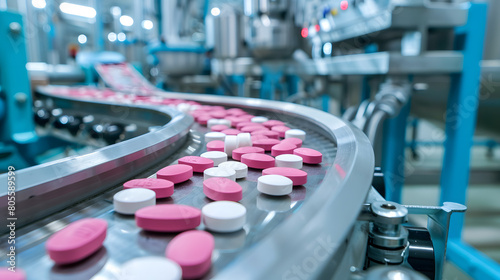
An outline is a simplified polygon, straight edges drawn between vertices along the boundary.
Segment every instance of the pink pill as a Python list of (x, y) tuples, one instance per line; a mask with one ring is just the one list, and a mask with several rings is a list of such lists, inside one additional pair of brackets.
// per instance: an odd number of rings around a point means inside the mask
[(247, 114), (245, 115), (243, 115), (239, 116), (239, 117), (248, 121), (251, 121), (252, 118), (256, 116), (248, 114)]
[(223, 200), (232, 201), (236, 202), (242, 200), (242, 187), (236, 182), (227, 178), (221, 177), (214, 177), (203, 181), (203, 191), (206, 196), (211, 199), (217, 201)]
[(250, 154), (245, 154), (241, 156), (241, 162), (247, 165), (248, 167), (258, 169), (264, 169), (272, 167), (276, 166), (275, 165), (275, 159), (272, 157), (268, 155), (257, 153), (248, 153)]
[(245, 147), (241, 147), (234, 150), (233, 150), (232, 154), (232, 158), (239, 161), (241, 160), (241, 156), (245, 154), (253, 153), (257, 153), (264, 154), (265, 152), (266, 151), (262, 148), (258, 147), (251, 147), (247, 146)]
[(123, 184), (124, 189), (139, 188), (144, 188), (152, 190), (156, 193), (156, 198), (163, 198), (170, 197), (174, 192), (174, 183), (170, 181), (162, 179), (146, 178), (141, 179), (136, 179), (128, 181)]
[(271, 151), (272, 147), (280, 143), (280, 141), (276, 139), (271, 139), (267, 138), (269, 139), (263, 139), (257, 140), (252, 142), (254, 147), (258, 147), (262, 148), (266, 151)]
[(237, 129), (240, 130), (244, 127), (247, 126), (260, 126), (264, 127), (264, 126), (253, 122), (247, 121), (243, 121), (245, 122), (239, 122), (236, 126)]
[(263, 170), (261, 175), (279, 175), (284, 176), (292, 180), (294, 186), (301, 185), (303, 185), (307, 183), (307, 172), (304, 171), (299, 169), (286, 167), (271, 167), (273, 168), (268, 168)]
[(58, 264), (67, 264), (79, 261), (91, 255), (100, 249), (106, 237), (107, 223), (104, 219), (86, 218), (72, 223), (63, 229), (52, 235), (46, 242), (46, 249), (51, 259)]
[(240, 133), (242, 132), (236, 129), (224, 129), (226, 130), (222, 130), (221, 132), (227, 135), (231, 135), (235, 136), (239, 134)]
[(274, 139), (279, 139), (279, 133), (275, 131), (265, 130), (258, 130), (251, 132), (252, 137), (253, 136), (258, 135), (263, 135), (269, 138)]
[(211, 131), (220, 132), (224, 130), (230, 129), (229, 128), (228, 126), (223, 124), (218, 124), (220, 125), (214, 125), (211, 127)]
[(225, 119), (229, 120), (231, 122), (231, 126), (236, 128), (239, 123), (244, 122), (248, 122), (246, 121), (248, 120), (237, 117), (230, 116), (225, 118)]
[(135, 217), (137, 226), (145, 230), (159, 232), (178, 232), (193, 229), (200, 225), (201, 221), (201, 211), (198, 209), (187, 205), (171, 204), (162, 204), (160, 205), (155, 205), (146, 207), (139, 210), (135, 213)]
[(187, 156), (180, 158), (178, 161), (179, 164), (189, 165), (193, 168), (193, 172), (196, 172), (203, 173), (203, 171), (209, 168), (214, 167), (214, 161), (210, 159), (198, 156)]
[(183, 279), (195, 279), (200, 278), (206, 274), (211, 268), (211, 260), (215, 242), (213, 236), (208, 232), (196, 230), (184, 232), (171, 239), (166, 249), (166, 257), (175, 262), (182, 268), (182, 275)]
[(189, 180), (193, 175), (193, 167), (183, 164), (176, 164), (178, 165), (173, 165), (165, 167), (159, 170), (156, 174), (158, 179), (163, 179), (168, 180), (174, 183), (175, 184), (183, 182)]
[(240, 129), (241, 132), (246, 133), (250, 133), (255, 131), (268, 130), (266, 127), (255, 125), (248, 125), (250, 126), (245, 126)]
[(297, 155), (303, 158), (303, 162), (309, 164), (318, 164), (322, 162), (322, 154), (318, 151), (313, 149), (307, 148), (298, 148), (293, 151), (293, 154)]
[(280, 143), (284, 144), (284, 143), (296, 145), (299, 149), (302, 145), (303, 141), (301, 139), (297, 138), (287, 138), (280, 141), (282, 142)]
[(284, 154), (293, 154), (293, 149), (294, 151), (297, 147), (297, 146), (292, 144), (286, 143), (280, 143), (276, 145), (274, 145), (271, 149), (271, 155), (275, 157)]
[(19, 268), (15, 267), (15, 272), (11, 271), (4, 267), (0, 268), (0, 279), (5, 280), (26, 280), (26, 275), (24, 271)]
[(210, 109), (208, 110), (211, 111), (225, 111), (225, 108), (222, 106), (210, 106), (206, 108)]
[(232, 109), (227, 109), (226, 112), (228, 115), (234, 116), (237, 116), (246, 115), (246, 112), (239, 108), (230, 108)]
[(276, 120), (269, 120), (265, 122), (264, 121), (263, 125), (270, 129), (275, 126), (284, 126), (284, 122)]
[(215, 141), (211, 141), (206, 144), (207, 151), (219, 151), (224, 152), (224, 141), (218, 140), (213, 140)]
[(209, 114), (213, 117), (211, 118), (220, 119), (224, 119), (222, 118), (226, 117), (226, 112), (222, 110), (218, 111), (209, 112), (211, 113)]
[(203, 115), (199, 117), (195, 120), (201, 125), (207, 125), (208, 120), (213, 118), (209, 115)]
[(263, 139), (268, 139), (270, 138), (264, 135), (252, 135), (251, 137), (252, 143), (258, 140)]
[(273, 131), (275, 131), (279, 133), (279, 137), (284, 138), (285, 136), (285, 132), (290, 129), (289, 127), (281, 125), (277, 125), (279, 126), (274, 126), (270, 129)]

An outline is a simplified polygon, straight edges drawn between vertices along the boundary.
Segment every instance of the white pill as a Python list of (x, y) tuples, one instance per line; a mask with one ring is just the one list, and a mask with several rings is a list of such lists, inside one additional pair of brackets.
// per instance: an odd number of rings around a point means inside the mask
[(141, 280), (145, 279), (152, 280), (180, 280), (182, 277), (182, 270), (180, 266), (176, 263), (164, 257), (154, 256), (149, 256), (147, 257), (142, 257), (133, 259), (123, 264), (121, 268), (119, 279), (122, 280)]
[(236, 173), (236, 179), (239, 179), (247, 177), (248, 170), (248, 166), (245, 164), (240, 162), (234, 161), (228, 161), (220, 164), (219, 167), (236, 170), (235, 171)]
[(113, 196), (114, 211), (122, 214), (133, 215), (138, 210), (145, 207), (155, 205), (156, 203), (156, 194), (153, 190), (142, 188), (135, 188), (131, 189), (127, 189), (120, 191)]
[(224, 144), (224, 152), (228, 155), (226, 156), (231, 157), (234, 149), (238, 148), (238, 137), (234, 135), (228, 135), (225, 137)]
[(292, 168), (301, 169), (303, 166), (303, 160), (301, 156), (290, 154), (283, 154), (276, 157), (275, 156), (275, 161), (276, 167), (288, 167)]
[(306, 136), (306, 132), (302, 130), (298, 129), (290, 129), (285, 132), (285, 139), (288, 138), (297, 138), (303, 140), (301, 141), (305, 141)]
[(209, 119), (207, 122), (207, 126), (210, 130), (212, 126), (217, 125), (219, 124), (219, 120), (221, 119)]
[(219, 140), (220, 141), (224, 141), (226, 135), (224, 133), (220, 132), (209, 132), (205, 134), (205, 142), (207, 143), (211, 141)]
[(213, 202), (206, 205), (202, 208), (202, 212), (203, 222), (206, 228), (212, 231), (219, 232), (233, 232), (242, 229), (246, 221), (246, 208), (241, 204), (236, 202), (228, 201), (216, 201), (218, 202)]
[(225, 125), (229, 127), (231, 127), (231, 121), (229, 120), (223, 119), (219, 119), (219, 120), (218, 124), (221, 125)]
[(241, 147), (252, 146), (252, 142), (250, 133), (240, 133), (237, 135), (238, 139), (238, 148)]
[(204, 170), (204, 180), (205, 180), (216, 177), (220, 177), (227, 178), (231, 180), (236, 181), (236, 171), (232, 169), (219, 167), (214, 167)]
[(263, 123), (269, 120), (268, 118), (261, 116), (258, 116), (251, 118), (251, 122), (258, 123)]
[(179, 103), (177, 106), (177, 110), (182, 111), (180, 112), (186, 113), (190, 111), (190, 107), (191, 107), (189, 104), (185, 103)]
[(265, 175), (258, 178), (257, 189), (262, 193), (270, 195), (277, 196), (287, 195), (291, 193), (293, 189), (293, 181), (288, 178), (284, 176), (280, 175)]
[(201, 154), (200, 157), (202, 157), (210, 159), (214, 161), (214, 167), (216, 167), (221, 163), (227, 161), (228, 158), (226, 153), (225, 152), (217, 151), (210, 151)]

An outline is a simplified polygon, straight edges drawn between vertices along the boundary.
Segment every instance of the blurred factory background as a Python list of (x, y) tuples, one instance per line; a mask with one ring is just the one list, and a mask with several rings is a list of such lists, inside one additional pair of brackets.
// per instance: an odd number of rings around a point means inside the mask
[[(363, 130), (374, 145), (376, 163), (385, 175), (385, 198), (403, 204), (438, 205), (445, 201), (454, 201), (468, 205), (465, 218), (455, 222), (450, 230), (450, 243), (443, 279), (485, 279), (499, 275), (500, 249), (500, 61), (500, 1), (472, 2), (457, 0), (426, 1), (422, 0), (346, 0), (338, 1), (316, 0), (82, 0), (0, 0), (0, 76), (2, 136), (0, 144), (2, 169), (13, 162), (26, 167), (58, 158), (45, 154), (34, 162), (24, 159), (26, 152), (16, 150), (31, 140), (29, 133), (34, 131), (32, 104), (21, 115), (26, 121), (9, 114), (9, 109), (25, 97), (9, 87), (30, 85), (32, 91), (42, 85), (77, 85), (110, 86), (114, 79), (103, 79), (97, 65), (127, 63), (145, 77), (145, 82), (167, 91), (278, 100), (310, 106), (343, 118)], [(25, 77), (21, 58), (16, 57), (18, 46), (5, 39), (16, 32), (23, 35), (26, 48), (28, 82)], [(22, 25), (10, 22), (4, 10), (22, 15)], [(425, 220), (414, 219), (413, 223), (425, 225)]]

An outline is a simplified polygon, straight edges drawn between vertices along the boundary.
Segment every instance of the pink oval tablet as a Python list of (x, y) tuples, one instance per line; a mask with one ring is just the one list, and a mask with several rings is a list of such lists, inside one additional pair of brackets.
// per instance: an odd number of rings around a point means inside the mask
[(197, 172), (201, 173), (205, 170), (209, 168), (214, 167), (214, 161), (208, 158), (201, 157), (199, 156), (187, 156), (180, 158), (178, 161), (179, 164), (189, 165), (193, 168), (193, 172)]
[(11, 271), (10, 271), (5, 267), (1, 267), (0, 270), (0, 279), (5, 280), (26, 280), (26, 276), (25, 272), (21, 269), (17, 267), (15, 268), (15, 272)]
[(275, 131), (279, 133), (279, 137), (284, 138), (285, 136), (285, 132), (290, 129), (289, 127), (281, 125), (277, 125), (279, 126), (274, 126), (270, 129), (273, 131)]
[(193, 279), (200, 278), (206, 274), (211, 268), (211, 259), (215, 244), (213, 236), (208, 232), (196, 230), (184, 232), (171, 239), (166, 249), (166, 257), (175, 262), (182, 268), (182, 275), (183, 279)]
[(250, 154), (245, 154), (241, 156), (241, 162), (247, 165), (248, 167), (258, 169), (264, 169), (272, 167), (276, 166), (275, 165), (275, 159), (272, 157), (268, 155), (257, 153), (248, 153)]
[(227, 135), (234, 135), (234, 136), (239, 134), (240, 133), (242, 132), (236, 129), (224, 129), (226, 130), (222, 130), (221, 132)]
[(211, 127), (211, 131), (220, 132), (224, 130), (227, 130), (229, 127), (223, 124), (218, 124), (220, 125), (214, 125)]
[(160, 205), (155, 205), (146, 207), (139, 210), (135, 213), (135, 217), (137, 226), (145, 230), (159, 232), (178, 232), (193, 229), (200, 225), (201, 221), (201, 211), (198, 209), (187, 205), (171, 204), (162, 204)]
[(239, 108), (229, 108), (231, 109), (227, 109), (226, 112), (228, 115), (235, 116), (245, 115), (246, 113), (246, 112)]
[(54, 234), (46, 241), (46, 249), (51, 259), (58, 264), (67, 264), (79, 261), (91, 255), (101, 248), (106, 237), (107, 223), (104, 219), (86, 218), (72, 223)]
[(281, 140), (281, 143), (286, 143), (296, 145), (299, 149), (302, 145), (303, 141), (301, 139), (297, 138), (288, 138)]
[(262, 148), (266, 151), (271, 151), (272, 147), (280, 143), (280, 141), (276, 139), (271, 139), (267, 138), (269, 139), (262, 139), (251, 142), (254, 147), (258, 147)]
[(224, 141), (218, 140), (213, 140), (215, 141), (211, 141), (206, 144), (207, 151), (219, 151), (224, 152)]
[(240, 130), (244, 127), (247, 126), (260, 126), (264, 127), (264, 126), (253, 122), (247, 121), (243, 121), (245, 122), (239, 122), (236, 126), (237, 129)]
[(246, 133), (250, 133), (255, 131), (268, 130), (267, 128), (263, 126), (249, 125), (250, 126), (245, 126), (240, 129), (241, 132)]
[(222, 119), (227, 115), (225, 111), (223, 110), (218, 110), (210, 112), (211, 117), (217, 119)]
[(231, 121), (231, 126), (233, 127), (237, 127), (238, 124), (242, 122), (247, 122), (247, 119), (245, 119), (238, 117), (234, 117), (230, 116), (225, 118), (226, 119)]
[(227, 178), (219, 177), (214, 177), (203, 181), (203, 191), (206, 196), (211, 199), (217, 201), (223, 200), (232, 201), (236, 202), (242, 200), (242, 187), (236, 182)]
[(232, 154), (232, 158), (239, 161), (241, 160), (241, 156), (245, 154), (252, 153), (259, 153), (264, 154), (265, 152), (266, 151), (262, 148), (258, 147), (253, 147), (248, 146), (244, 147), (241, 147), (234, 150), (233, 150)]
[(318, 164), (322, 162), (322, 155), (320, 152), (313, 149), (307, 148), (298, 148), (293, 151), (293, 154), (297, 155), (303, 158), (303, 162), (309, 164)]
[(268, 138), (275, 139), (279, 139), (279, 133), (275, 131), (265, 130), (258, 130), (251, 132), (252, 137), (253, 136), (258, 135), (263, 135), (267, 137)]
[(159, 170), (156, 174), (158, 179), (162, 179), (171, 181), (175, 184), (183, 182), (189, 180), (193, 175), (193, 167), (183, 164), (176, 164), (178, 165), (173, 165), (165, 167)]
[(261, 123), (265, 126), (270, 129), (274, 126), (284, 126), (284, 122), (276, 120), (269, 120), (267, 121), (263, 123)]
[(293, 149), (294, 151), (297, 147), (297, 146), (292, 144), (286, 143), (280, 143), (271, 147), (271, 155), (275, 157), (279, 155), (286, 154), (293, 154)]
[(303, 185), (307, 183), (307, 172), (304, 171), (299, 169), (286, 167), (273, 167), (271, 168), (267, 168), (262, 171), (262, 175), (281, 175), (286, 177), (292, 180), (294, 186), (301, 185)]
[(206, 108), (210, 109), (208, 110), (211, 111), (225, 111), (225, 108), (222, 106), (210, 106)]
[(263, 139), (268, 139), (270, 138), (264, 135), (252, 135), (251, 137), (252, 143), (258, 140)]
[(136, 179), (128, 181), (123, 184), (124, 189), (137, 188), (144, 188), (152, 190), (156, 193), (156, 198), (163, 198), (170, 197), (174, 192), (174, 183), (170, 181), (162, 179), (146, 178), (141, 179)]
[(207, 125), (208, 120), (213, 118), (212, 117), (212, 116), (205, 114), (207, 115), (202, 115), (197, 118), (196, 121), (201, 125)]
[(254, 117), (255, 117), (254, 115), (246, 114), (247, 115), (243, 115), (239, 116), (239, 117), (248, 121), (249, 121)]

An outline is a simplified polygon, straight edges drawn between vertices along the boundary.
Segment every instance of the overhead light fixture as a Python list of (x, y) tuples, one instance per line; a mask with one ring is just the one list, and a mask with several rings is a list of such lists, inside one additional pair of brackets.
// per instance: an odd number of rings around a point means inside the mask
[(113, 32), (108, 33), (108, 37), (107, 35), (109, 41), (111, 42), (115, 42), (117, 39), (117, 34)]
[(83, 34), (80, 34), (78, 37), (78, 42), (81, 44), (85, 44), (87, 41), (87, 36)]
[(117, 37), (118, 41), (123, 42), (126, 40), (126, 34), (122, 32), (118, 33)]
[(154, 26), (152, 21), (150, 20), (143, 20), (142, 23), (142, 27), (147, 30), (151, 30), (153, 27)]
[(220, 14), (220, 9), (216, 7), (215, 7), (211, 9), (211, 14), (214, 16), (219, 16)]
[(59, 5), (59, 9), (64, 13), (72, 15), (79, 16), (87, 18), (95, 18), (96, 14), (96, 10), (94, 8), (86, 6), (64, 2)]
[(32, 4), (35, 8), (42, 9), (46, 7), (46, 1), (44, 0), (32, 0)]
[(128, 26), (126, 27), (132, 26), (134, 22), (133, 18), (127, 15), (122, 15), (120, 18), (120, 23), (124, 26)]

